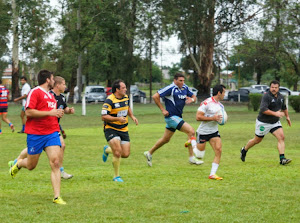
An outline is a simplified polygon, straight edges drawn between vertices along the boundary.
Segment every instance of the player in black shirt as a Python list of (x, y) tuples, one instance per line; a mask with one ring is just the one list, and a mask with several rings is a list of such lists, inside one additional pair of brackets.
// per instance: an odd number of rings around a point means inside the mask
[(275, 80), (270, 83), (270, 88), (268, 92), (263, 96), (260, 107), (260, 111), (256, 121), (256, 125), (255, 136), (253, 139), (249, 140), (246, 146), (242, 147), (241, 152), (241, 159), (244, 163), (247, 152), (249, 149), (255, 145), (260, 143), (265, 135), (269, 132), (273, 134), (277, 139), (278, 142), (277, 147), (279, 152), (280, 162), (281, 165), (285, 165), (291, 162), (293, 160), (285, 158), (284, 151), (285, 153), (285, 146), (283, 129), (280, 120), (281, 117), (285, 116), (289, 126), (291, 126), (291, 123), (288, 112), (285, 102), (284, 97), (279, 93), (279, 89), (280, 83)]
[[(75, 111), (73, 107), (71, 108), (68, 107), (65, 98), (61, 93), (65, 92), (66, 86), (64, 78), (60, 77), (61, 76), (56, 76), (54, 79), (55, 81), (53, 89), (50, 91), (54, 96), (57, 102), (57, 108), (62, 109), (63, 109), (65, 114), (74, 114)], [(61, 157), (61, 166), (60, 164), (61, 177), (64, 179), (69, 179), (73, 177), (73, 175), (69, 174), (64, 171), (64, 167), (62, 166), (63, 160), (63, 155), (65, 148), (65, 143), (62, 135), (60, 135), (61, 145), (62, 150)], [(60, 118), (58, 118), (58, 122), (60, 122)], [(63, 132), (62, 128), (61, 129)]]

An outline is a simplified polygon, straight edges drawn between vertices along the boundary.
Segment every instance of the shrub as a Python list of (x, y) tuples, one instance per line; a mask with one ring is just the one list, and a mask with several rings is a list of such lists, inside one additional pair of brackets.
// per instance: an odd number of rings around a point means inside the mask
[(250, 104), (249, 102), (250, 107), (252, 107), (254, 111), (257, 111), (259, 109), (261, 101), (263, 95), (258, 93), (251, 93), (249, 94), (249, 98)]
[(300, 111), (300, 96), (290, 96), (288, 97), (289, 99), (289, 103), (293, 108), (295, 111), (295, 112), (299, 113)]

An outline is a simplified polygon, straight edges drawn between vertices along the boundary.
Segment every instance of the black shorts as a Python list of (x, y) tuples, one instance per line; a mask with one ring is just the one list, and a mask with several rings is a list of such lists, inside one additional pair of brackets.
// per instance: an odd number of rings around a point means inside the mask
[(104, 132), (105, 133), (105, 137), (108, 143), (111, 139), (112, 139), (116, 137), (120, 139), (121, 143), (122, 144), (128, 142), (130, 142), (130, 140), (128, 132), (123, 132), (112, 129), (105, 129)]
[(8, 109), (9, 108), (0, 108), (0, 114), (5, 113), (7, 113)]
[(203, 144), (204, 143), (205, 143), (211, 139), (215, 137), (219, 137), (220, 139), (220, 135), (218, 131), (217, 132), (210, 134), (204, 135), (200, 135), (197, 131), (197, 143)]

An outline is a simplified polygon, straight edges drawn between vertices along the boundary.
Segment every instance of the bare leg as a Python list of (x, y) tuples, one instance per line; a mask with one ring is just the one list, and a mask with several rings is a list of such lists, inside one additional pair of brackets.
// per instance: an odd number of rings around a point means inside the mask
[(174, 134), (176, 132), (173, 132), (167, 129), (166, 128), (163, 136), (163, 137), (158, 140), (155, 144), (149, 151), (150, 154), (152, 155), (154, 152), (165, 144), (168, 143)]
[(245, 147), (246, 152), (247, 151), (255, 145), (260, 143), (263, 139), (262, 137), (259, 137), (255, 135), (255, 137), (253, 139), (249, 140)]

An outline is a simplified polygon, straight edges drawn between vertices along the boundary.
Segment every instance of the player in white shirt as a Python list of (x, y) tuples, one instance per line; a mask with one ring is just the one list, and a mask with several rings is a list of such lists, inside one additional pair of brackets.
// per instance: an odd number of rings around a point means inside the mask
[(213, 96), (207, 99), (201, 103), (197, 111), (196, 118), (197, 121), (202, 121), (198, 128), (196, 133), (197, 137), (197, 148), (199, 149), (194, 149), (194, 153), (197, 158), (204, 158), (206, 142), (209, 142), (215, 153), (215, 156), (212, 165), (211, 171), (208, 179), (220, 180), (224, 179), (216, 175), (217, 170), (220, 162), (222, 150), (222, 145), (220, 136), (218, 130), (218, 125), (217, 121), (221, 119), (223, 115), (217, 115), (217, 112), (225, 107), (219, 102), (224, 99), (225, 93), (225, 85), (216, 85), (213, 89)]
[(23, 75), (20, 79), (21, 84), (23, 85), (22, 88), (21, 93), (21, 97), (14, 99), (14, 102), (16, 102), (20, 100), (22, 100), (22, 108), (20, 116), (22, 121), (22, 130), (17, 133), (24, 133), (25, 131), (25, 125), (26, 121), (25, 114), (25, 105), (27, 96), (29, 93), (31, 89), (30, 85), (27, 82), (27, 78), (24, 76)]

